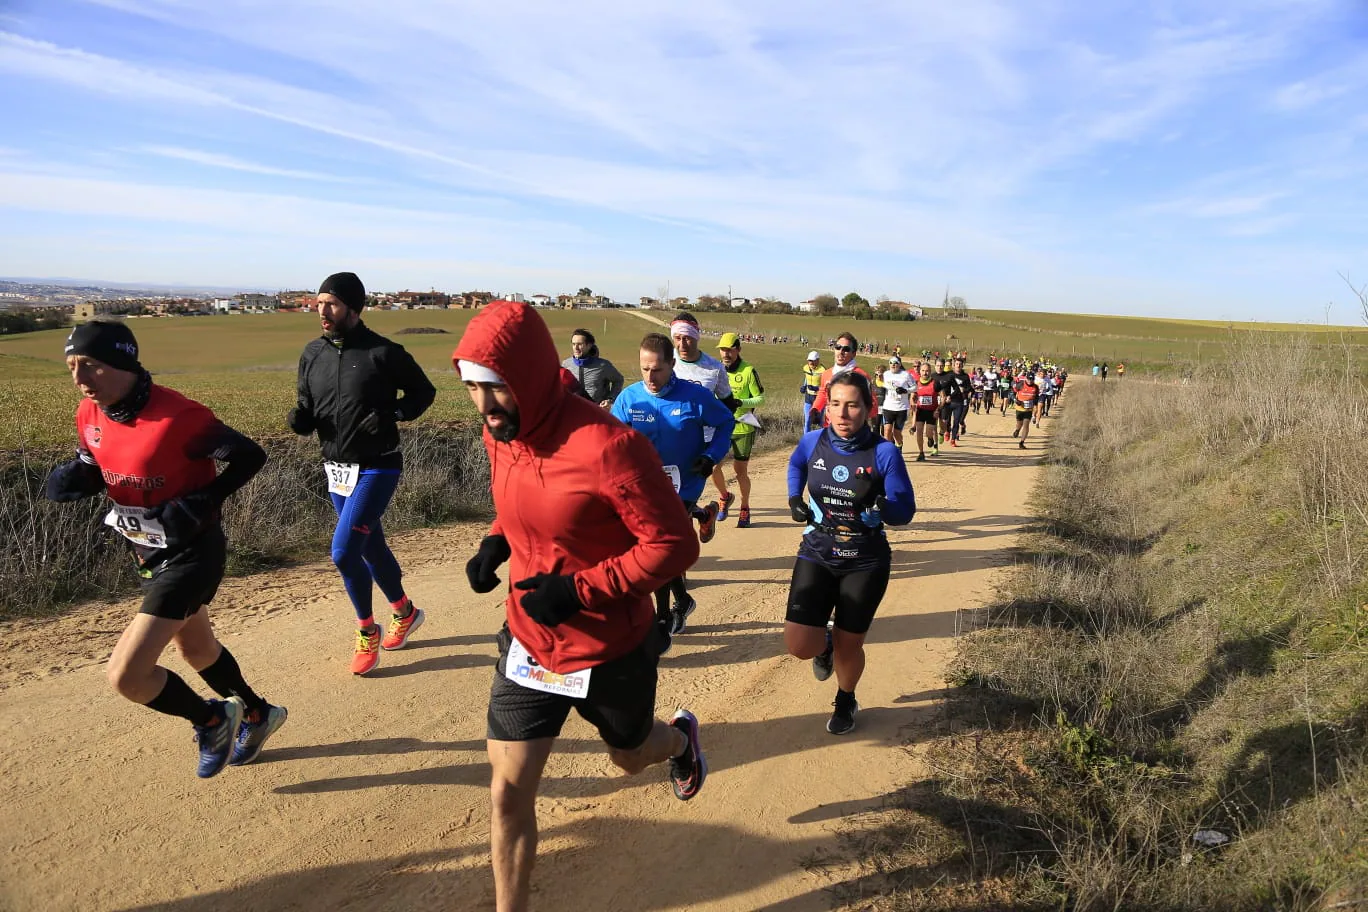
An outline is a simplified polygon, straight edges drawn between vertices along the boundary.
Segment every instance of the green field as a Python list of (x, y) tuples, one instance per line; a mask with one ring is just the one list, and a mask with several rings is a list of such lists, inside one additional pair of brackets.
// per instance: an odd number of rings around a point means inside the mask
[[(715, 333), (731, 330), (793, 337), (787, 345), (751, 345), (744, 350), (772, 391), (796, 390), (803, 356), (810, 347), (822, 350), (828, 365), (827, 341), (847, 328), (863, 339), (902, 345), (904, 351), (967, 349), (976, 362), (992, 353), (1043, 355), (1081, 367), (1096, 359), (1123, 362), (1136, 374), (1221, 356), (1229, 340), (1257, 335), (1283, 342), (1290, 332), (1304, 332), (1316, 346), (1349, 345), (1360, 359), (1368, 358), (1368, 330), (1261, 324), (1256, 330), (1206, 322), (982, 310), (971, 320), (867, 321), (794, 315), (698, 314), (705, 329)], [(134, 319), (129, 322), (138, 337), (144, 363), (164, 382), (210, 405), (229, 423), (258, 437), (284, 433), (283, 416), (294, 401), (295, 366), (302, 347), (319, 332), (314, 314), (281, 313), (195, 318)], [(62, 366), (62, 330), (0, 337), (0, 366), (5, 378), (0, 397), (6, 419), (0, 426), (0, 451), (68, 444), (72, 438), (72, 416), (79, 398)], [(451, 365), (450, 355), (474, 311), (368, 311), (367, 323), (386, 336), (411, 326), (446, 329), (445, 333), (396, 336), (422, 364), (440, 392), (424, 422), (468, 419), (473, 413)], [(653, 327), (633, 313), (618, 311), (544, 311), (564, 355), (572, 329), (584, 325), (597, 335), (602, 353), (633, 379), (638, 340)]]

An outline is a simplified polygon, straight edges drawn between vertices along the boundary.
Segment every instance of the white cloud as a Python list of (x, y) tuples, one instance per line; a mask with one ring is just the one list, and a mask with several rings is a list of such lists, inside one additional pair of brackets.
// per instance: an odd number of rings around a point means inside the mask
[(152, 145), (141, 147), (138, 151), (150, 155), (211, 167), (263, 175), (313, 181), (354, 183), (355, 179), (311, 171), (275, 167), (244, 160), (228, 155), (178, 147)]

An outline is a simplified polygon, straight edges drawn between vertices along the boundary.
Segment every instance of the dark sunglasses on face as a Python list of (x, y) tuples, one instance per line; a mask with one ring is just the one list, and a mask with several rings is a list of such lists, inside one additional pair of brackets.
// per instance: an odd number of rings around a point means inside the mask
[(855, 352), (855, 348), (853, 346), (843, 345), (837, 345), (834, 350), (838, 352), (853, 353)]

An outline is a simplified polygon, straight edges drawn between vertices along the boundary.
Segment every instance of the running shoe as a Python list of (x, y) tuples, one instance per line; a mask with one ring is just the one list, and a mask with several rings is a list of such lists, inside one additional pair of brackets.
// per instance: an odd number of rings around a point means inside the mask
[(704, 784), (708, 770), (706, 759), (700, 745), (698, 720), (690, 711), (681, 709), (677, 711), (670, 724), (683, 732), (688, 740), (688, 744), (683, 754), (670, 759), (669, 775), (675, 796), (682, 801), (687, 801), (696, 796)]
[(935, 456), (939, 455), (939, 446), (933, 444), (930, 449), (930, 455)]
[(838, 691), (837, 697), (833, 704), (833, 712), (827, 724), (827, 732), (836, 735), (842, 735), (850, 732), (855, 727), (855, 717), (860, 707), (852, 694), (847, 698), (842, 699), (845, 695)]
[(1015, 438), (1019, 437), (1020, 429), (1018, 428), (1014, 429), (1011, 436)]
[(724, 521), (727, 519), (729, 507), (735, 499), (735, 495), (730, 492), (726, 492), (721, 496), (720, 508), (717, 517), (717, 521)]
[(244, 719), (238, 728), (235, 743), (228, 763), (235, 766), (246, 765), (255, 761), (261, 752), (267, 739), (284, 724), (288, 716), (286, 708), (280, 706), (268, 705), (257, 722), (251, 722)]
[(926, 457), (924, 453), (919, 453), (916, 460), (918, 462), (926, 462)]
[(1019, 442), (1019, 448), (1024, 450), (1025, 448), (1026, 450), (1026, 444), (1025, 440), (1023, 440)]
[(194, 727), (194, 737), (198, 745), (198, 756), (197, 774), (199, 778), (210, 778), (218, 774), (228, 762), (234, 745), (234, 737), (240, 726), (245, 706), (240, 698), (234, 696), (224, 700), (212, 700), (208, 702), (213, 714), (219, 718), (218, 724)]
[(699, 541), (705, 544), (711, 541), (715, 534), (719, 513), (719, 504), (715, 501), (708, 504), (699, 518)]
[(422, 625), (425, 618), (424, 612), (415, 606), (411, 606), (411, 611), (407, 617), (392, 615), (390, 624), (387, 632), (381, 643), (382, 648), (388, 650), (397, 650), (406, 646), (410, 634)]
[(671, 624), (669, 632), (672, 636), (684, 632), (687, 619), (696, 609), (696, 601), (689, 595), (684, 602), (673, 602), (671, 609)]
[(738, 515), (737, 526), (739, 528), (748, 528), (750, 525), (750, 511), (748, 507), (741, 507)]
[(958, 442), (956, 439), (952, 439), (950, 442), (951, 447), (953, 447), (957, 448), (958, 446)]
[(814, 677), (819, 681), (825, 681), (829, 679), (833, 671), (833, 659), (834, 647), (831, 628), (829, 626), (825, 632), (825, 647), (823, 652), (811, 660)]
[(375, 669), (379, 663), (380, 647), (380, 634), (379, 625), (374, 625), (369, 634), (362, 630), (358, 630), (354, 656), (350, 668), (351, 672), (355, 675), (364, 675)]

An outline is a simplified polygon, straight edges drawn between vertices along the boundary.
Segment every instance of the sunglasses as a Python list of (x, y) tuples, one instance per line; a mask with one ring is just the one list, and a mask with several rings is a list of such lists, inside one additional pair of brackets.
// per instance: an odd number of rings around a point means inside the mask
[(846, 345), (837, 345), (834, 350), (838, 352), (854, 353), (856, 349), (852, 346)]

